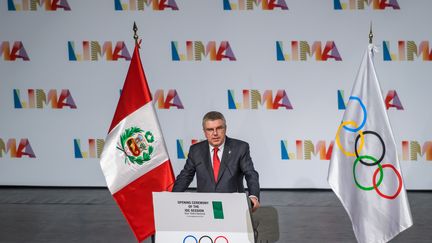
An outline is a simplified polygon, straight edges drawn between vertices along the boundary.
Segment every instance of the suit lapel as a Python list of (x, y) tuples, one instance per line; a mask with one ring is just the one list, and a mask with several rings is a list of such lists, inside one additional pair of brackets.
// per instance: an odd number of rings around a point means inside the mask
[(228, 137), (226, 137), (225, 140), (224, 148), (219, 171), (218, 176), (218, 182), (219, 182), (222, 176), (226, 169), (226, 167), (229, 161), (230, 161), (231, 151), (230, 145), (230, 141)]

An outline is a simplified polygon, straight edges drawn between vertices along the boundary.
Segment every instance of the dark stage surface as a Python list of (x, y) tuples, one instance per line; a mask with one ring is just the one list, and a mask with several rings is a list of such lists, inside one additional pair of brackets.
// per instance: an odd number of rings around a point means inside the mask
[[(107, 189), (103, 188), (50, 188), (28, 187), (0, 187), (0, 243), (29, 242), (35, 243), (66, 242), (116, 242), (136, 242), (135, 238)], [(350, 221), (344, 209), (333, 192), (329, 190), (263, 190), (261, 196), (262, 207), (253, 215), (258, 221), (258, 243), (283, 242), (356, 242)], [(405, 231), (392, 240), (391, 243), (414, 242), (432, 242), (432, 191), (415, 191), (408, 194), (414, 222), (414, 226)]]

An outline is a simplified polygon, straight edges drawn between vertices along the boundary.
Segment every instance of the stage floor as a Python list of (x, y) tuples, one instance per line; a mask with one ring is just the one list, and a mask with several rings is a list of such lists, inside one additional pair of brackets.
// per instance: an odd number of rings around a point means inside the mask
[[(0, 243), (28, 242), (37, 243), (71, 242), (92, 243), (96, 242), (113, 243), (136, 242), (135, 238), (107, 189), (103, 188), (50, 188), (28, 187), (0, 187)], [(254, 216), (259, 219), (258, 231), (259, 243), (284, 242), (344, 242), (356, 242), (349, 218), (335, 194), (329, 190), (263, 190), (261, 196), (262, 207)], [(393, 239), (391, 243), (422, 242), (432, 242), (432, 191), (415, 191), (408, 193), (414, 225)]]

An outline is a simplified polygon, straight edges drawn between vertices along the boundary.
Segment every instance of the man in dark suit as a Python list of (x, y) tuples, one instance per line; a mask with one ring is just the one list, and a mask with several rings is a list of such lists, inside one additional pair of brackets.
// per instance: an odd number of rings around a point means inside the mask
[(210, 111), (204, 117), (202, 123), (205, 136), (207, 140), (195, 144), (190, 147), (189, 154), (185, 165), (183, 169), (177, 177), (173, 188), (173, 192), (181, 192), (187, 190), (196, 173), (197, 179), (197, 192), (220, 192), (224, 193), (245, 192), (243, 181), (245, 177), (253, 210), (254, 211), (260, 206), (259, 199), (260, 188), (259, 185), (259, 176), (253, 165), (250, 155), (249, 146), (246, 142), (239, 140), (230, 138), (226, 136), (226, 122), (224, 117), (220, 112)]

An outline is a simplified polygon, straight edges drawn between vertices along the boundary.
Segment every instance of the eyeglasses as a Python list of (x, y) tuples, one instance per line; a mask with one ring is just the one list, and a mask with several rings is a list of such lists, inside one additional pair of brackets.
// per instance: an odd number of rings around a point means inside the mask
[(226, 127), (224, 126), (218, 126), (220, 127), (212, 128), (206, 128), (204, 129), (206, 133), (207, 133), (211, 134), (217, 132), (215, 133), (219, 133), (225, 130)]

